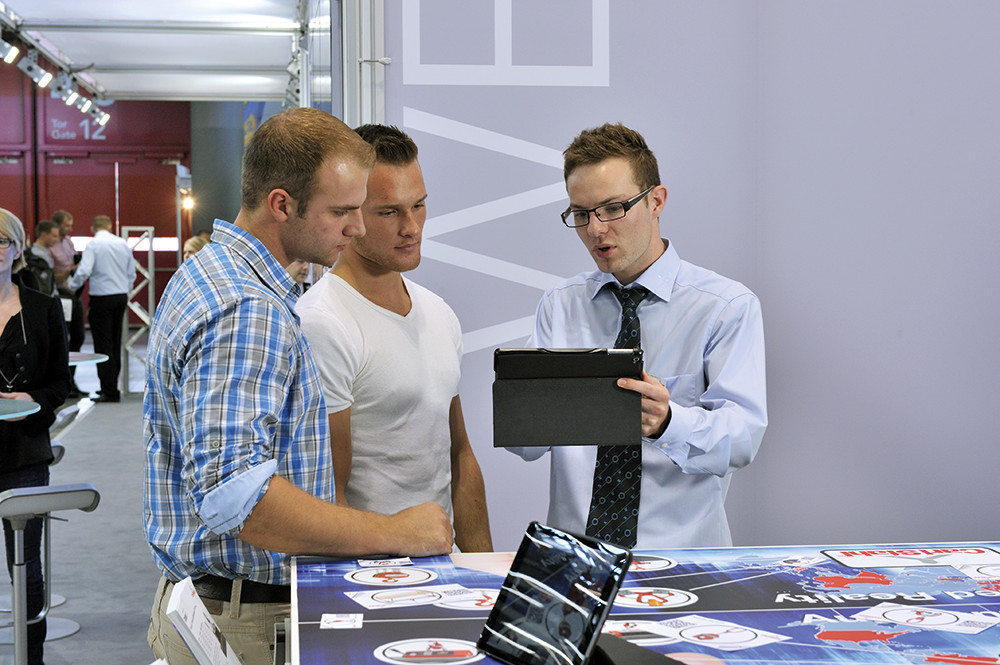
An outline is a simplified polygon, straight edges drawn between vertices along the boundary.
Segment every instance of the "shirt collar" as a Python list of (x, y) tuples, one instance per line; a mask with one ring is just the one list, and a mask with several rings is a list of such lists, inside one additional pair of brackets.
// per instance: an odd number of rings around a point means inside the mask
[(285, 302), (292, 312), (299, 296), (296, 283), (286, 269), (278, 262), (270, 251), (254, 236), (242, 228), (220, 219), (215, 219), (211, 241), (232, 249), (236, 255), (243, 259), (257, 275), (263, 285), (271, 290)]
[[(634, 284), (641, 285), (662, 300), (669, 301), (680, 267), (680, 259), (672, 243), (666, 239), (662, 239), (666, 245), (665, 252), (635, 280)], [(622, 286), (612, 273), (599, 273), (598, 279), (591, 282), (592, 288), (590, 295), (591, 299), (595, 298), (607, 283), (612, 283)]]

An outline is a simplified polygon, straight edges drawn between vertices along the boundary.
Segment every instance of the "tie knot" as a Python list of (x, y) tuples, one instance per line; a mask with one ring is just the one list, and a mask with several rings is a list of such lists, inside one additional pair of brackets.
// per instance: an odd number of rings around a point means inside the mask
[(611, 291), (619, 301), (624, 312), (628, 312), (633, 314), (640, 303), (650, 293), (648, 289), (638, 285), (631, 288), (623, 288), (612, 283), (610, 286)]

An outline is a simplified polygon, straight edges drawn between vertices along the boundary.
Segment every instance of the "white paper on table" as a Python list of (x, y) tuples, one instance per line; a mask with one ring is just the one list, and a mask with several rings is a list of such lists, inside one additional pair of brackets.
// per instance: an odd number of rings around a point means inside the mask
[(399, 557), (401, 558), (381, 559), (360, 559), (357, 562), (360, 567), (378, 567), (401, 566), (412, 565), (411, 559), (407, 557)]
[(320, 629), (359, 629), (363, 627), (363, 614), (341, 614), (325, 613), (321, 615)]
[(877, 622), (885, 622), (931, 630), (938, 630), (968, 634), (977, 634), (999, 623), (1000, 618), (979, 615), (942, 608), (933, 608), (885, 602), (851, 616), (851, 618)]

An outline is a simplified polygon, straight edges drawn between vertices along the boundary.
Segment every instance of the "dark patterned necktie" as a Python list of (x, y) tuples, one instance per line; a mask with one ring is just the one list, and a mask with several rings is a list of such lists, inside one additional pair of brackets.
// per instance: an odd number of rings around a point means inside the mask
[[(642, 466), (642, 446), (615, 445), (598, 447), (593, 486), (592, 499), (586, 531), (587, 535), (629, 548), (636, 546)], [(611, 283), (610, 288), (622, 306), (621, 326), (614, 348), (635, 348), (640, 346), (640, 323), (636, 311), (639, 304), (650, 292), (641, 286), (629, 289), (623, 289)]]

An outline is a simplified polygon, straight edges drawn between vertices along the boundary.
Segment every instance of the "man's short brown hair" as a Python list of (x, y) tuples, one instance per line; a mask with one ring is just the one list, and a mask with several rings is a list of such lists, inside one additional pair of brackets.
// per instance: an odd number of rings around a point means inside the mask
[(297, 201), (297, 214), (303, 215), (315, 188), (317, 172), (323, 163), (331, 157), (341, 158), (365, 169), (370, 169), (375, 161), (373, 148), (340, 120), (323, 111), (306, 106), (286, 110), (269, 118), (254, 133), (244, 153), (242, 168), (241, 206), (249, 212), (259, 207), (271, 191), (281, 188)]
[(378, 124), (364, 124), (355, 130), (361, 137), (375, 149), (376, 162), (396, 166), (407, 166), (416, 160), (418, 155), (418, 148), (412, 139), (404, 132), (393, 126)]
[(51, 220), (41, 220), (36, 224), (34, 229), (36, 241), (41, 236), (54, 231), (59, 232), (59, 224)]
[(564, 151), (564, 179), (568, 179), (574, 170), (582, 166), (597, 164), (609, 158), (621, 158), (627, 161), (631, 167), (633, 177), (640, 190), (661, 184), (656, 157), (647, 145), (641, 134), (619, 123), (603, 125), (582, 131)]

